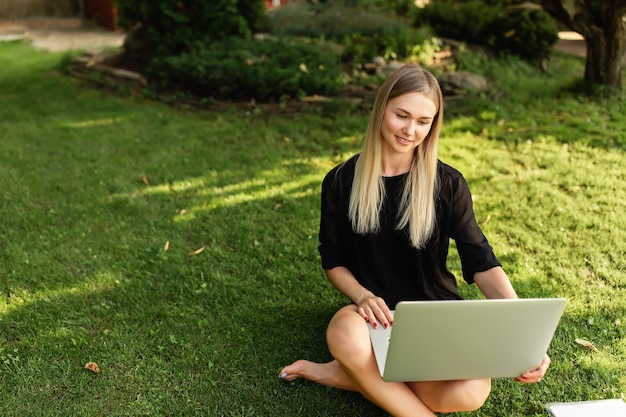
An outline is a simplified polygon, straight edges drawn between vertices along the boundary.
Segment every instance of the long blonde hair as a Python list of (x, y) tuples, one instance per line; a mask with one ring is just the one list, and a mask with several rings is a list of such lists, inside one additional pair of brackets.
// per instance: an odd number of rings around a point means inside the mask
[(385, 189), (382, 175), (381, 140), (381, 126), (388, 101), (407, 93), (420, 92), (433, 101), (437, 109), (430, 131), (424, 141), (415, 149), (413, 159), (400, 201), (396, 229), (401, 230), (408, 227), (411, 244), (417, 248), (423, 248), (432, 234), (436, 221), (436, 204), (435, 197), (438, 186), (437, 175), (438, 158), (437, 153), (438, 140), (443, 118), (443, 99), (440, 87), (435, 77), (416, 64), (409, 64), (399, 69), (388, 78), (378, 92), (369, 121), (361, 154), (357, 161), (349, 205), (349, 217), (355, 232), (361, 234), (376, 233), (380, 227), (380, 212), (385, 195)]

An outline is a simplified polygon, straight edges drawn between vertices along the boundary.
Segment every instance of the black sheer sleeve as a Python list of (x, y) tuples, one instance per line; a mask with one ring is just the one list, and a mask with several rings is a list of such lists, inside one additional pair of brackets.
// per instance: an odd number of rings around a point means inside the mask
[(331, 269), (338, 266), (349, 266), (349, 260), (351, 252), (350, 245), (342, 240), (351, 235), (351, 228), (348, 216), (349, 197), (353, 179), (355, 158), (351, 159), (336, 167), (327, 174), (322, 183), (319, 239), (320, 243), (319, 248), (323, 269)]
[(455, 240), (461, 261), (464, 280), (469, 283), (473, 283), (473, 277), (476, 272), (481, 272), (496, 266), (501, 266), (485, 236), (476, 221), (474, 212), (472, 199), (468, 184), (460, 173), (448, 167), (449, 170), (453, 170), (456, 175), (452, 179), (452, 196), (450, 237)]

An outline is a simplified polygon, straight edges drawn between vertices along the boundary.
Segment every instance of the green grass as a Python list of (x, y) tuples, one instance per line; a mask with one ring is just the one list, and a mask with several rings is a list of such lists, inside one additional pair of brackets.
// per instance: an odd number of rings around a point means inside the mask
[[(247, 114), (238, 111), (185, 113), (157, 103), (107, 95), (57, 72), (63, 56), (36, 51), (20, 43), (0, 43), (0, 175), (3, 180), (0, 267), (0, 414), (4, 416), (292, 416), (380, 416), (380, 410), (356, 394), (337, 391), (306, 382), (283, 383), (276, 376), (279, 367), (301, 357), (322, 361), (329, 359), (323, 334), (329, 318), (346, 301), (324, 279), (316, 250), (320, 180), (329, 169), (359, 149), (366, 117), (347, 113), (332, 119), (317, 113), (287, 117)], [(466, 416), (545, 416), (544, 403), (626, 396), (626, 187), (624, 95), (592, 99), (572, 94), (570, 88), (582, 75), (583, 61), (558, 55), (545, 74), (514, 62), (485, 62), (482, 71), (494, 80), (498, 93), (449, 104), (440, 157), (465, 173), (474, 194), (477, 216), (521, 296), (564, 296), (570, 300), (550, 350), (553, 366), (542, 384), (524, 385), (498, 379), (485, 407)], [(576, 337), (590, 340), (600, 349), (598, 354), (573, 342)], [(461, 292), (470, 298), (479, 296), (475, 288), (460, 283)], [(88, 361), (99, 363), (99, 375), (82, 368)], [(458, 273), (458, 259), (451, 258), (450, 265)]]

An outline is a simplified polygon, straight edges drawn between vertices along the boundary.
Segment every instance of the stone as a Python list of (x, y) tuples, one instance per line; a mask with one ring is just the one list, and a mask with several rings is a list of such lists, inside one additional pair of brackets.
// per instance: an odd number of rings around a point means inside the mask
[(485, 78), (477, 74), (467, 71), (456, 71), (452, 72), (446, 72), (437, 77), (444, 94), (449, 95), (456, 95), (471, 92), (484, 92), (488, 90), (489, 84)]

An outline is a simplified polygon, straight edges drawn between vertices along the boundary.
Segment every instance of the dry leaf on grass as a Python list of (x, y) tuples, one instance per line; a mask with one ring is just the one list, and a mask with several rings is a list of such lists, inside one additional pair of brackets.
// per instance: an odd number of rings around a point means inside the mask
[(142, 177), (142, 181), (145, 185), (149, 185), (149, 182), (147, 177), (145, 176)]
[(98, 365), (94, 362), (89, 362), (85, 364), (84, 368), (92, 371), (95, 373), (99, 373), (100, 371)]
[(583, 339), (578, 338), (574, 340), (577, 341), (575, 342), (590, 349), (594, 351), (595, 352), (599, 352), (599, 351), (592, 343), (588, 341)]
[(204, 246), (194, 251), (189, 253), (188, 255), (190, 256), (194, 256), (199, 254), (205, 250), (205, 248)]
[(169, 249), (170, 242), (168, 241), (166, 241), (163, 249), (163, 252), (167, 252)]
[(181, 216), (185, 214), (186, 214), (186, 210), (185, 209), (181, 209), (179, 212), (179, 216), (180, 214)]

